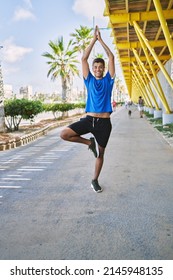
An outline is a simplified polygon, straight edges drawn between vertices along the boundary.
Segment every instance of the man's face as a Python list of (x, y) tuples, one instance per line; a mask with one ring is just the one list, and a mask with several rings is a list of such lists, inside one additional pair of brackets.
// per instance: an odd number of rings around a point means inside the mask
[(92, 67), (93, 72), (96, 79), (101, 79), (103, 77), (104, 71), (105, 69), (103, 64), (99, 62), (100, 63), (95, 62)]

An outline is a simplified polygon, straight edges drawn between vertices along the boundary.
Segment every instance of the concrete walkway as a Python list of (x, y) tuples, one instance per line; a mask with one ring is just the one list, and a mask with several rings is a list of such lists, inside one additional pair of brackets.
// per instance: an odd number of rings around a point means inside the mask
[[(85, 145), (63, 141), (59, 138), (60, 128), (50, 131), (48, 135), (28, 145), (7, 152), (11, 159), (16, 160), (22, 151), (27, 156), (8, 171), (2, 171), (6, 177), (19, 172), (15, 167), (20, 168), (31, 166), (38, 168), (39, 164), (35, 165), (35, 159), (43, 161), (45, 155), (52, 163), (48, 163), (43, 172), (22, 172), (21, 176), (29, 178), (29, 181), (21, 181), (22, 188), (18, 190), (4, 190), (4, 199), (1, 205), (0, 236), (0, 259), (63, 260), (173, 260), (173, 150), (160, 134), (149, 123), (145, 118), (141, 119), (137, 110), (132, 112), (131, 118), (128, 117), (127, 110), (123, 107), (111, 115), (113, 130), (106, 150), (104, 166), (99, 181), (104, 189), (102, 193), (94, 193), (90, 186), (95, 161), (92, 154)], [(53, 163), (53, 155), (56, 158)], [(7, 154), (3, 152), (3, 157)]]
[[(105, 218), (103, 222), (103, 227), (112, 227), (114, 231), (114, 243), (116, 247), (116, 252), (114, 256), (117, 259), (173, 259), (173, 150), (157, 130), (153, 128), (145, 118), (141, 119), (137, 110), (133, 111), (130, 119), (125, 108), (120, 111), (112, 115), (113, 130), (108, 147), (106, 152), (104, 169), (100, 179), (102, 183), (106, 186), (103, 196), (107, 196), (107, 207), (105, 207), (103, 214)], [(103, 203), (99, 208), (104, 208)]]

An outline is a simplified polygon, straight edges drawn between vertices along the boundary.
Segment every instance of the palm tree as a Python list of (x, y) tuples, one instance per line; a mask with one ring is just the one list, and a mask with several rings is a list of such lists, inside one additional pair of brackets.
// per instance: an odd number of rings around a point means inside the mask
[(67, 48), (65, 48), (64, 43), (62, 35), (58, 40), (59, 41), (52, 42), (54, 41), (49, 41), (49, 46), (51, 49), (51, 53), (46, 52), (42, 54), (45, 57), (49, 59), (50, 60), (46, 62), (50, 67), (50, 68), (47, 75), (49, 77), (51, 74), (51, 79), (54, 81), (60, 77), (61, 77), (62, 89), (62, 100), (65, 102), (67, 98), (67, 94), (68, 84), (70, 80), (71, 76), (79, 75), (79, 71), (76, 65), (76, 64), (80, 62), (77, 60), (77, 50), (73, 47), (72, 46), (72, 41), (71, 39), (68, 43)]
[(70, 36), (72, 36), (74, 39), (73, 44), (77, 50), (77, 51), (81, 53), (81, 52), (83, 53), (86, 48), (90, 43), (91, 39), (94, 36), (91, 34), (92, 28), (89, 28), (85, 26), (81, 26), (81, 24), (79, 29), (75, 29), (76, 33), (71, 33)]
[[(93, 29), (91, 28), (85, 27), (87, 26), (81, 26), (81, 24), (79, 29), (75, 29), (76, 33), (71, 33), (70, 36), (72, 36), (74, 38), (73, 45), (74, 45), (76, 50), (80, 53), (83, 53), (88, 45), (90, 44), (91, 38), (93, 38), (93, 35), (91, 33)], [(84, 84), (83, 92), (84, 96), (84, 101), (86, 98), (86, 91), (85, 86)]]
[[(0, 133), (3, 132), (5, 132), (5, 119), (4, 104), (4, 90), (3, 79), (2, 75), (1, 62), (0, 64)], [(0, 47), (1, 49), (1, 45)]]
[(100, 58), (104, 59), (104, 55), (102, 53), (98, 53), (96, 54), (95, 54), (94, 58)]

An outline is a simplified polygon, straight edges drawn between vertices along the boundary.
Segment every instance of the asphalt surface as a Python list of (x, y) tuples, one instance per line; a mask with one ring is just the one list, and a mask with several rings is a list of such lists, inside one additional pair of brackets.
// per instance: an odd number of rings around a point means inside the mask
[(130, 119), (125, 108), (121, 108), (111, 116), (113, 127), (111, 136), (106, 150), (104, 166), (100, 178), (100, 183), (104, 189), (102, 193), (95, 193), (90, 186), (95, 161), (92, 154), (85, 145), (65, 142), (59, 138), (60, 128), (55, 129), (39, 139), (25, 146), (0, 153), (0, 260), (124, 260), (173, 260), (173, 150), (163, 138), (148, 122), (145, 118), (141, 119), (137, 111), (133, 111)]

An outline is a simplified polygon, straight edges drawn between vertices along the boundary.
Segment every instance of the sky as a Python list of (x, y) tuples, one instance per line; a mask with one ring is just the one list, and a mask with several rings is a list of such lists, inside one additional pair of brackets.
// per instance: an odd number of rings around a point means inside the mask
[[(101, 28), (101, 34), (103, 39), (113, 52), (115, 52), (115, 47), (113, 43), (113, 37), (111, 37), (111, 29), (107, 29), (109, 18), (103, 16), (105, 5), (105, 0), (94, 0), (90, 1), (84, 0), (7, 0), (3, 1), (1, 0), (0, 19), (0, 46), (4, 46), (0, 50), (0, 58), (4, 84), (9, 84), (13, 86), (13, 92), (18, 93), (20, 87), (31, 85), (34, 93), (37, 92), (51, 93), (54, 91), (60, 90), (61, 86), (60, 80), (52, 82), (50, 76), (48, 79), (47, 76), (48, 70), (47, 59), (41, 55), (45, 52), (51, 52), (48, 44), (50, 40), (54, 41), (63, 36), (65, 47), (71, 38), (69, 33), (74, 33), (76, 28), (80, 28), (80, 25), (91, 28), (97, 24)], [(79, 78), (76, 77), (74, 81), (74, 86), (83, 89), (83, 82), (81, 77)], [(105, 53), (100, 48), (97, 41), (95, 48), (95, 53)], [(79, 69), (81, 67), (79, 63)]]

